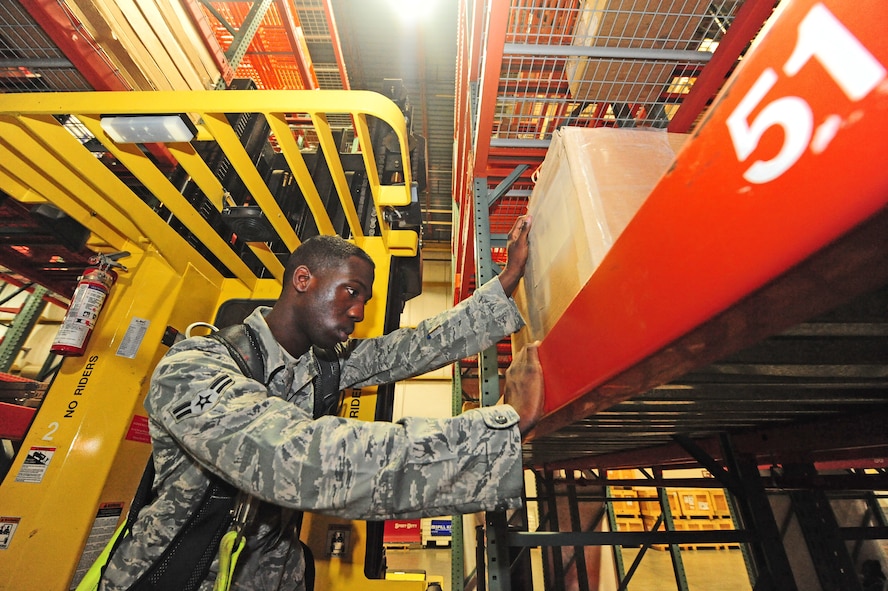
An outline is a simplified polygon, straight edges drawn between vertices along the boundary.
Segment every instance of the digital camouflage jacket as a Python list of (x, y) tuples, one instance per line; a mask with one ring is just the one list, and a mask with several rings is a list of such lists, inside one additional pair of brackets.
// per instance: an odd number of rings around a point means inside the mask
[[(212, 339), (193, 337), (174, 345), (155, 369), (145, 404), (150, 420), (158, 499), (143, 509), (129, 538), (122, 543), (112, 558), (102, 584), (105, 591), (125, 590), (167, 546), (208, 486), (207, 472), (215, 473), (237, 487), (271, 504), (265, 504), (248, 535), (248, 546), (241, 555), (231, 588), (245, 590), (302, 589), (305, 565), (302, 549), (295, 535), (270, 535), (280, 530), (281, 507), (327, 514), (348, 519), (376, 520), (445, 515), (515, 507), (520, 504), (523, 485), (518, 414), (507, 404), (467, 412), (449, 419), (406, 418), (394, 423), (357, 421), (329, 415), (313, 421), (313, 379), (318, 369), (312, 351), (295, 360), (276, 342), (263, 318), (269, 308), (259, 308), (245, 320), (256, 333), (266, 365), (262, 383), (244, 377), (225, 346)], [(353, 339), (340, 349), (340, 388), (355, 388), (397, 381), (427, 372), (487, 348), (524, 325), (514, 305), (494, 279), (456, 307), (423, 322), (414, 329), (403, 329), (373, 339)], [(215, 564), (200, 591), (211, 590), (217, 568)]]

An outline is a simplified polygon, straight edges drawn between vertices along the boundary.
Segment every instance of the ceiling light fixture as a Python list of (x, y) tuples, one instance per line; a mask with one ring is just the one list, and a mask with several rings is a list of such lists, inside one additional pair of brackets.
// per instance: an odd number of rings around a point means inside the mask
[(430, 16), (434, 11), (436, 3), (434, 0), (425, 0), (421, 1), (415, 0), (389, 0), (389, 4), (396, 13), (399, 19), (403, 24), (410, 25), (419, 24), (428, 20)]
[(100, 121), (100, 125), (110, 138), (117, 143), (187, 142), (192, 140), (197, 133), (197, 129), (188, 118), (180, 114), (169, 114), (167, 115), (133, 115), (103, 116)]

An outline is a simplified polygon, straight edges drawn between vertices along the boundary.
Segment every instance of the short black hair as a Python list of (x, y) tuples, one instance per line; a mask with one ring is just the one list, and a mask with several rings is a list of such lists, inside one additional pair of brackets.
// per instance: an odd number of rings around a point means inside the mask
[(300, 244), (290, 256), (285, 267), (285, 277), (288, 282), (298, 266), (304, 265), (313, 273), (319, 273), (339, 265), (352, 257), (357, 257), (369, 263), (371, 268), (375, 269), (375, 264), (371, 257), (361, 248), (337, 235), (318, 235), (307, 240)]

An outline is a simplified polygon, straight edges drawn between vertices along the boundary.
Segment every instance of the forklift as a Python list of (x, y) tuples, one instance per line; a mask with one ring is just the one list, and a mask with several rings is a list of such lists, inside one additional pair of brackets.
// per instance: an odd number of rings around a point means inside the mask
[[(286, 259), (301, 242), (318, 234), (339, 235), (362, 247), (376, 263), (374, 295), (354, 336), (371, 337), (397, 329), (405, 301), (421, 293), (421, 218), (417, 196), (425, 181), (424, 140), (411, 134), (409, 104), (397, 91), (392, 98), (366, 91), (259, 91), (249, 81), (235, 81), (225, 91), (47, 93), (0, 96), (0, 190), (22, 207), (48, 209), (81, 232), (92, 264), (81, 273), (64, 323), (52, 350), (65, 358), (21, 440), (0, 486), (0, 590), (64, 591), (75, 587), (124, 518), (151, 449), (143, 401), (153, 368), (177, 338), (241, 321), (254, 307), (274, 300), (280, 293)], [(316, 587), (425, 589), (421, 581), (384, 581), (383, 523), (349, 522), (306, 513), (301, 535), (316, 556)], [(394, 384), (348, 392), (344, 413), (365, 420), (391, 420)]]

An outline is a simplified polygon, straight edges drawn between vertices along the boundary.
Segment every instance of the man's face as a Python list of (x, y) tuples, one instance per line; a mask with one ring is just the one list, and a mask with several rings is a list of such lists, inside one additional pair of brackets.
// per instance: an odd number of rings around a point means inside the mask
[(339, 342), (346, 341), (355, 328), (355, 324), (363, 320), (365, 304), (371, 299), (374, 271), (370, 264), (358, 257), (351, 257), (338, 266), (312, 274), (310, 293), (310, 306), (306, 320), (306, 330), (312, 343), (323, 348), (329, 348)]

